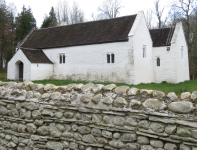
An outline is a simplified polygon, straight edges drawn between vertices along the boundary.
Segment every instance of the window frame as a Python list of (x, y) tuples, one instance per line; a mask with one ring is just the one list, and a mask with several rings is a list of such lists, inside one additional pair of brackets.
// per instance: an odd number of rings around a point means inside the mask
[(65, 53), (59, 53), (59, 64), (65, 64), (66, 62), (66, 58)]
[(142, 48), (143, 52), (142, 50), (143, 56), (143, 58), (146, 58), (146, 45), (144, 44)]
[(183, 59), (183, 54), (184, 48), (185, 47), (181, 46), (181, 59)]
[(161, 65), (161, 61), (160, 57), (157, 57), (156, 62), (157, 67), (160, 67)]
[(106, 54), (107, 56), (107, 64), (114, 64), (115, 62), (115, 54), (113, 53), (108, 53)]

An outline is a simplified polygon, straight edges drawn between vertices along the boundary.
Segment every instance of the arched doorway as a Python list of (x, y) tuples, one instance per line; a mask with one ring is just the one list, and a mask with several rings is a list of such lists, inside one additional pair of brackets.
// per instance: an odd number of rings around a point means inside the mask
[(23, 63), (21, 61), (19, 64), (19, 81), (23, 81)]
[(15, 80), (18, 81), (23, 81), (24, 73), (24, 66), (23, 62), (19, 60), (19, 62), (18, 60), (15, 64)]

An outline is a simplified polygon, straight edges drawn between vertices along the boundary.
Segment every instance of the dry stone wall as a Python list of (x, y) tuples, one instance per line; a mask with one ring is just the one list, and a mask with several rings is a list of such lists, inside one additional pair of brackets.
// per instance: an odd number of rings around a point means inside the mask
[(197, 98), (197, 90), (192, 93), (187, 92), (181, 94), (181, 97), (177, 97), (173, 92), (166, 95), (163, 92), (150, 90), (139, 90), (135, 88), (130, 88), (126, 86), (117, 87), (113, 84), (105, 86), (100, 84), (95, 85), (91, 83), (85, 85), (81, 84), (71, 84), (64, 86), (57, 86), (50, 84), (45, 85), (39, 84), (35, 84), (29, 81), (22, 82), (24, 83), (8, 82), (0, 82), (0, 150), (75, 150), (130, 150), (197, 150), (197, 127), (196, 106), (195, 102)]

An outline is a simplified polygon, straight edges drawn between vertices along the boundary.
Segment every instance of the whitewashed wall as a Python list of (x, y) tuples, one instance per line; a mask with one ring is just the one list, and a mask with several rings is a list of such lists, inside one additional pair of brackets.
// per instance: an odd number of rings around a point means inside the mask
[(7, 77), (8, 79), (17, 80), (19, 79), (19, 72), (18, 65), (15, 64), (20, 61), (23, 62), (24, 67), (23, 70), (23, 79), (26, 80), (30, 80), (31, 78), (31, 65), (30, 61), (29, 61), (21, 50), (18, 50), (17, 52), (8, 63)]
[[(147, 83), (153, 82), (154, 77), (153, 73), (152, 56), (152, 42), (149, 31), (146, 25), (145, 17), (143, 12), (139, 12), (131, 30), (129, 34), (129, 42), (119, 42), (100, 44), (62, 48), (50, 49), (44, 50), (45, 54), (54, 62), (54, 79), (61, 79), (84, 80), (89, 81), (108, 82), (112, 82), (132, 84)], [(112, 63), (108, 64), (107, 61), (107, 53), (115, 53), (115, 62), (113, 65)], [(66, 57), (66, 64), (59, 64), (59, 53), (65, 53)], [(144, 43), (146, 46), (146, 58), (142, 58), (142, 50)]]
[[(170, 51), (167, 51), (167, 46), (159, 47), (153, 47), (153, 61), (154, 71), (155, 81), (156, 83), (160, 83), (163, 81), (169, 82), (172, 83), (178, 83), (187, 80), (189, 80), (189, 73), (188, 54), (187, 45), (185, 40), (183, 31), (181, 23), (178, 23), (176, 26), (172, 40), (170, 48)], [(182, 58), (181, 60), (181, 46), (185, 47), (184, 48), (183, 60)], [(156, 60), (159, 56), (160, 60), (160, 66), (157, 66), (156, 61)]]
[(31, 80), (38, 80), (51, 79), (53, 75), (53, 64), (47, 64), (41, 63), (35, 64), (37, 63), (32, 63), (31, 66)]
[[(154, 79), (152, 59), (152, 40), (148, 29), (146, 23), (145, 17), (143, 12), (139, 12), (134, 25), (133, 26), (134, 31), (133, 38), (134, 59), (134, 76), (135, 80), (134, 84), (145, 83), (149, 83), (153, 82)], [(143, 58), (143, 45), (146, 45), (146, 58)]]
[[(177, 61), (176, 59), (177, 75), (177, 83), (182, 82), (186, 80), (189, 80), (189, 68), (188, 53), (188, 49), (184, 34), (182, 25), (180, 22), (178, 25), (177, 23), (177, 28), (179, 28), (179, 33), (178, 31), (176, 42), (176, 47), (177, 53), (176, 52)], [(183, 46), (183, 59), (181, 59), (181, 46)]]
[[(130, 65), (128, 57), (129, 50), (131, 50), (132, 44), (131, 46), (131, 41), (129, 38), (129, 41), (123, 42), (108, 43), (100, 44), (89, 45), (60, 48), (48, 49), (44, 50), (44, 52), (54, 63), (54, 76), (52, 76), (56, 79), (62, 79), (83, 80), (90, 81), (109, 82), (113, 82), (126, 83), (130, 82), (130, 77), (131, 77), (129, 68), (128, 66)], [(109, 53), (114, 53), (115, 55), (115, 63), (107, 63), (107, 54)], [(59, 54), (61, 53), (65, 53), (66, 59), (66, 63), (64, 64), (60, 64), (59, 61)]]
[[(160, 83), (163, 81), (164, 81), (172, 83), (176, 83), (177, 76), (176, 71), (176, 45), (174, 44), (172, 44), (170, 48), (170, 51), (167, 51), (167, 46), (157, 47), (153, 47), (153, 63), (154, 71), (155, 81), (153, 82)], [(160, 58), (160, 66), (157, 66), (157, 58)]]

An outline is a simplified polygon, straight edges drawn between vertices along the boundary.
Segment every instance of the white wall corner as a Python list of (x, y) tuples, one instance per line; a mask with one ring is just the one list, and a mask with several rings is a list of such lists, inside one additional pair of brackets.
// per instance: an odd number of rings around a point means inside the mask
[(134, 35), (139, 23), (140, 23), (140, 21), (142, 17), (144, 14), (144, 12), (143, 11), (139, 11), (137, 14), (136, 18), (130, 31), (128, 35), (129, 36), (133, 36)]
[(174, 33), (172, 38), (171, 43), (175, 43), (177, 39), (179, 31), (182, 26), (182, 22), (180, 22), (176, 24)]

